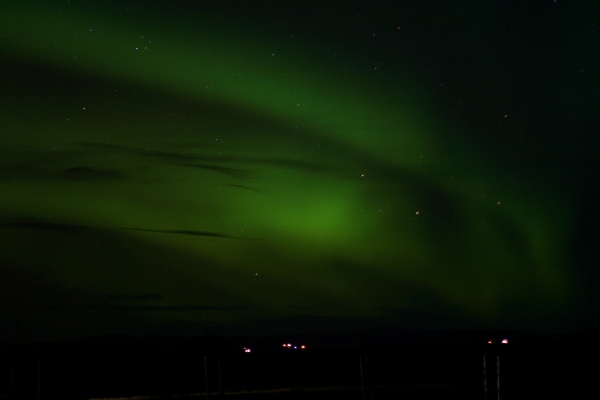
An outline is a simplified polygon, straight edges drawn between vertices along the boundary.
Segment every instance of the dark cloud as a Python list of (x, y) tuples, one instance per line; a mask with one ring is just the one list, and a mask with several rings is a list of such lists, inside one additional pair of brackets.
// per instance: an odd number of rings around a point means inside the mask
[(75, 225), (59, 223), (48, 222), (40, 219), (32, 218), (28, 218), (26, 219), (18, 219), (7, 222), (0, 222), (0, 227), (5, 228), (30, 229), (45, 230), (56, 231), (71, 232), (92, 229), (89, 227), (79, 225)]
[(210, 311), (235, 311), (248, 309), (246, 308), (206, 305), (171, 305), (167, 306), (149, 305), (139, 305), (117, 304), (98, 304), (88, 306), (88, 308), (93, 309), (116, 311), (149, 312), (187, 312)]
[(52, 169), (36, 165), (14, 164), (16, 165), (7, 165), (0, 167), (0, 181), (14, 181), (18, 182), (29, 181), (37, 181), (41, 180), (48, 181), (71, 180), (92, 181), (96, 181), (122, 179), (125, 175), (120, 171), (109, 169), (101, 169), (90, 167), (86, 167), (80, 166), (67, 168), (62, 170), (56, 171)]
[(148, 148), (140, 148), (132, 146), (118, 145), (108, 143), (90, 142), (81, 142), (80, 145), (84, 147), (93, 148), (100, 150), (106, 154), (107, 152), (124, 153), (132, 155), (155, 158), (170, 161), (177, 161), (182, 164), (185, 161), (218, 160), (222, 158), (214, 157), (206, 157), (165, 151), (151, 150)]
[[(137, 156), (149, 157), (167, 162), (171, 164), (179, 165), (190, 168), (194, 168), (206, 170), (224, 174), (239, 179), (247, 178), (250, 174), (250, 171), (238, 168), (212, 164), (206, 164), (206, 162), (217, 163), (231, 163), (247, 165), (262, 165), (311, 172), (332, 172), (339, 171), (341, 168), (334, 168), (326, 166), (321, 163), (299, 159), (276, 157), (258, 157), (245, 155), (241, 156), (231, 155), (225, 154), (217, 156), (205, 155), (193, 155), (189, 154), (145, 149), (128, 146), (109, 144), (105, 143), (83, 142), (81, 146), (98, 149), (104, 152), (108, 151), (113, 152), (126, 153)], [(189, 162), (194, 161), (199, 163)]]
[(248, 173), (240, 169), (233, 168), (213, 165), (203, 164), (199, 164), (183, 163), (182, 166), (210, 171), (220, 173), (237, 179), (246, 178), (248, 175)]
[(300, 170), (304, 171), (315, 172), (330, 172), (334, 171), (334, 169), (326, 167), (323, 165), (316, 163), (298, 159), (270, 158), (251, 158), (247, 159), (248, 163), (267, 165), (275, 167)]
[[(9, 220), (4, 222), (0, 222), (0, 228), (32, 229), (53, 231), (74, 232), (84, 230), (88, 230), (99, 229), (94, 227), (60, 223), (50, 222), (49, 221), (36, 218), (20, 218)], [(118, 227), (113, 229), (154, 233), (175, 234), (216, 238), (231, 239), (235, 239), (236, 237), (220, 233), (214, 232), (190, 230), (166, 230), (154, 229), (132, 228), (122, 228)]]
[(219, 233), (202, 231), (186, 230), (158, 230), (152, 229), (130, 228), (122, 228), (123, 230), (127, 230), (147, 232), (157, 233), (176, 234), (211, 237), (230, 239), (234, 237)]

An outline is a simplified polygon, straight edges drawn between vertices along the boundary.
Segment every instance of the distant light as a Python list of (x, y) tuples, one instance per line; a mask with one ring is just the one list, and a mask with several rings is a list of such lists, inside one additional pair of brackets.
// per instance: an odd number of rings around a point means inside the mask
[(243, 349), (245, 353), (251, 353), (251, 349), (247, 347), (244, 347)]
[(286, 347), (288, 346), (284, 343), (284, 344), (281, 346), (285, 348)]
[(504, 344), (508, 344), (508, 339), (502, 339), (501, 343)]
[(297, 346), (293, 346), (293, 349), (297, 349), (298, 347)]
[(306, 349), (306, 346), (305, 345), (301, 345), (300, 348), (302, 349)]
[(492, 340), (488, 340), (487, 343), (489, 344), (493, 344), (493, 341)]
[(288, 348), (292, 347), (292, 344), (288, 343), (287, 345), (287, 349)]

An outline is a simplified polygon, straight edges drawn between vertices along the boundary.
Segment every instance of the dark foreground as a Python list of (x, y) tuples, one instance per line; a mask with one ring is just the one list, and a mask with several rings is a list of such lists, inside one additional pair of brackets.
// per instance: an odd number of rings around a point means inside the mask
[(506, 400), (541, 398), (576, 398), (592, 389), (598, 377), (598, 348), (591, 343), (563, 342), (529, 343), (501, 345), (471, 344), (412, 344), (338, 349), (274, 350), (245, 353), (238, 347), (219, 340), (207, 342), (203, 339), (170, 341), (125, 339), (116, 340), (15, 347), (5, 346), (0, 355), (0, 398), (29, 399), (84, 399), (99, 398), (205, 399), (207, 382), (212, 400), (221, 398), (245, 400), (264, 399), (276, 400), (325, 399), (435, 399), (449, 396), (465, 399), (487, 399), (498, 399), (497, 385), (500, 381), (500, 398)]

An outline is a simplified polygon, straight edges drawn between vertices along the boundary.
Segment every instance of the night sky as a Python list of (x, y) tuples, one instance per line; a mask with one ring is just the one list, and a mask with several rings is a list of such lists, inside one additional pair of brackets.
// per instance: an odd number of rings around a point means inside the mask
[(432, 329), (518, 329), (537, 333), (570, 332), (600, 324), (598, 255), (599, 214), (600, 8), (596, 2), (540, 1), (267, 1), (4, 1), (0, 7), (0, 341), (74, 339), (91, 335), (254, 335), (397, 327)]

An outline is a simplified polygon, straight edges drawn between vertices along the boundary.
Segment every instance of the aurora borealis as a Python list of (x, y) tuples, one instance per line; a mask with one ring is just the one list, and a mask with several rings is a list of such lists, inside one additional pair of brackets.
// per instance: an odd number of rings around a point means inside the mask
[(422, 328), (492, 328), (567, 331), (597, 324), (596, 251), (591, 240), (596, 229), (597, 159), (598, 60), (589, 55), (598, 50), (595, 13), (550, 1), (535, 6), (467, 1), (464, 9), (430, 2), (262, 1), (46, 1), (14, 2), (0, 6), (0, 224), (1, 250), (0, 340), (41, 340), (104, 334), (258, 334), (391, 325)]

